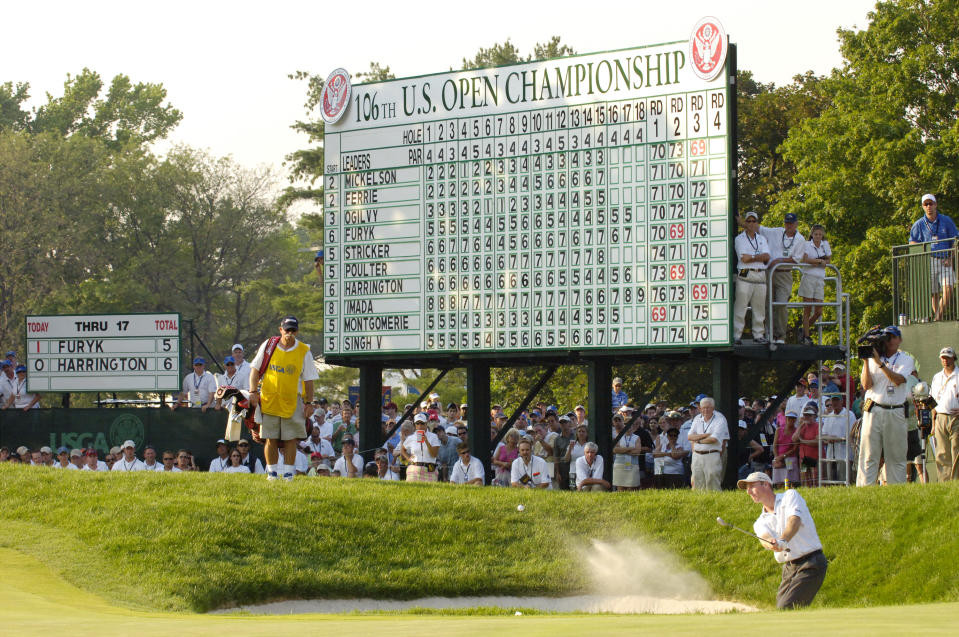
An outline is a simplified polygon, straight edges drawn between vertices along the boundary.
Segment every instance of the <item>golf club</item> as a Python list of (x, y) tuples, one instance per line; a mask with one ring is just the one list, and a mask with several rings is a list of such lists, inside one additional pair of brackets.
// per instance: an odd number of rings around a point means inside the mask
[[(729, 529), (733, 529), (739, 532), (757, 539), (769, 545), (773, 545), (773, 543), (753, 533), (749, 532), (723, 520), (720, 516), (715, 519), (719, 525)], [(788, 547), (784, 549), (784, 553), (789, 553), (790, 549)]]

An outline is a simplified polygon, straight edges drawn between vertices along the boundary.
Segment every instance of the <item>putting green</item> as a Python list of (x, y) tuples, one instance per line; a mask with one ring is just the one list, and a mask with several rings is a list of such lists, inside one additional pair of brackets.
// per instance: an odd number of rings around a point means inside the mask
[[(217, 632), (232, 635), (320, 634), (387, 634), (393, 636), (433, 634), (479, 635), (519, 631), (522, 635), (605, 634), (680, 634), (711, 635), (777, 632), (785, 635), (801, 627), (806, 634), (874, 635), (919, 632), (926, 634), (955, 634), (959, 621), (959, 603), (856, 609), (833, 609), (792, 612), (764, 612), (747, 614), (674, 616), (554, 615), (502, 616), (330, 615), (263, 616), (141, 612), (118, 607), (73, 586), (33, 558), (14, 550), (0, 548), (0, 560), (7, 574), (0, 582), (0, 633), (21, 635), (38, 634), (105, 635), (156, 634), (207, 635)], [(109, 576), (98, 572), (95, 577)]]

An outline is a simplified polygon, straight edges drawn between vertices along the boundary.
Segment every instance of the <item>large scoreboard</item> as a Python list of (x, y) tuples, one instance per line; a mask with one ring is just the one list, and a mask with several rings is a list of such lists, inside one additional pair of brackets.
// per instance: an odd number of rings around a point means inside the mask
[(350, 87), (344, 72), (328, 81), (338, 83), (339, 118), (326, 124), (324, 194), (325, 241), (324, 346), (326, 356), (650, 348), (730, 345), (731, 339), (731, 232), (733, 151), (732, 89), (724, 35), (721, 66), (710, 80), (702, 77), (717, 43), (704, 53), (698, 42), (687, 41), (517, 65), (431, 75)]

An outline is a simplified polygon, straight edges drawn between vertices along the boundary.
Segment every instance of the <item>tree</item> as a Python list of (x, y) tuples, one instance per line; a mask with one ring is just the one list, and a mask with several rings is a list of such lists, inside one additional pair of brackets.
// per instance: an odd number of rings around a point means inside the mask
[(784, 157), (797, 165), (796, 184), (775, 207), (792, 210), (824, 225), (853, 304), (853, 317), (859, 317), (859, 327), (889, 322), (891, 313), (890, 247), (907, 242), (908, 228), (920, 214), (918, 198), (923, 191), (936, 193), (944, 212), (959, 204), (959, 121), (954, 117), (959, 104), (959, 20), (953, 2), (905, 0), (880, 3), (869, 15), (870, 25), (863, 31), (839, 30), (844, 66), (821, 84), (831, 103), (821, 114), (794, 127), (784, 145)]

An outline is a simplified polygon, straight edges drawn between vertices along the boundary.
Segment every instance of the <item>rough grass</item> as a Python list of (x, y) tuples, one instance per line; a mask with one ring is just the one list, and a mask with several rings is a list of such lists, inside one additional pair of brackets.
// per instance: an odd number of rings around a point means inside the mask
[[(0, 544), (35, 557), (74, 585), (130, 608), (198, 611), (282, 599), (337, 598), (413, 598), (435, 595), (559, 595), (588, 592), (589, 578), (577, 556), (592, 540), (628, 539), (671, 554), (707, 580), (716, 597), (768, 607), (773, 604), (779, 568), (757, 542), (715, 524), (717, 515), (749, 530), (758, 510), (743, 493), (646, 492), (611, 494), (535, 492), (352, 480), (299, 478), (293, 484), (267, 483), (260, 477), (201, 474), (99, 474), (45, 471), (27, 467), (0, 466), (0, 500), (4, 505)], [(804, 490), (832, 565), (815, 606), (866, 606), (959, 600), (959, 572), (946, 557), (957, 553), (959, 538), (952, 530), (959, 513), (959, 484), (860, 489), (842, 488)], [(649, 591), (623, 590), (624, 595)]]

